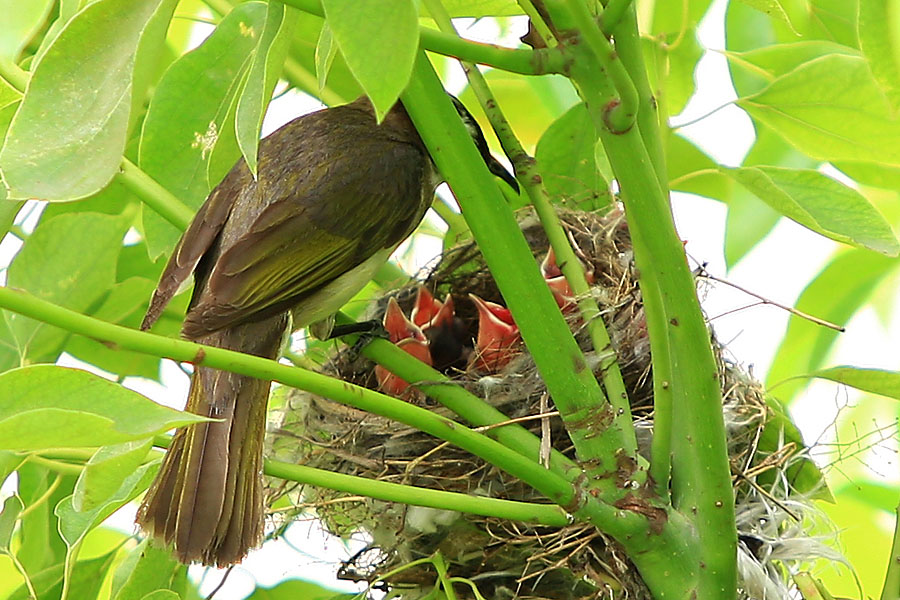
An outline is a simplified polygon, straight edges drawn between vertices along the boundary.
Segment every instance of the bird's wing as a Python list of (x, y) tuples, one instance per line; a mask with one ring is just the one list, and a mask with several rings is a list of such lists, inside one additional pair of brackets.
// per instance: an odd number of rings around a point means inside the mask
[(192, 273), (201, 259), (213, 244), (225, 225), (237, 195), (237, 191), (244, 182), (241, 177), (226, 178), (210, 195), (198, 211), (190, 225), (179, 241), (164, 270), (141, 325), (141, 330), (147, 330), (156, 322), (167, 305)]
[[(228, 225), (223, 235), (223, 248), (205, 281), (204, 289), (197, 295), (185, 321), (183, 332), (187, 337), (195, 338), (228, 326), (264, 317), (287, 309), (383, 249), (395, 246), (406, 237), (420, 220), (425, 209), (422, 194), (426, 159), (419, 149), (408, 144), (380, 144), (372, 150), (377, 154), (365, 165), (328, 165), (328, 176), (313, 178), (318, 183), (312, 193), (301, 199), (288, 197), (272, 202), (231, 243)], [(266, 185), (260, 185), (256, 193), (267, 194)], [(395, 168), (396, 161), (409, 167), (400, 171)]]

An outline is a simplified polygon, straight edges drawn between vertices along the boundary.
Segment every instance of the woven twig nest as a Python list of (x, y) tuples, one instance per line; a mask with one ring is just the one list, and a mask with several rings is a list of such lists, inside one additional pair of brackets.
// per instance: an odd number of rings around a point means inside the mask
[[(299, 501), (313, 507), (327, 530), (343, 537), (363, 530), (372, 540), (368, 549), (342, 566), (340, 577), (371, 581), (405, 564), (439, 550), (450, 564), (451, 575), (472, 580), (486, 598), (651, 598), (650, 593), (620, 547), (590, 525), (578, 523), (558, 529), (367, 499), (337, 502), (344, 494), (324, 489), (305, 488)], [(469, 453), (406, 426), (302, 391), (290, 390), (281, 411), (274, 411), (270, 454), (279, 459), (358, 476), (449, 491), (525, 501), (545, 502), (533, 489)], [(789, 528), (793, 516), (803, 521), (809, 503), (793, 497), (785, 472), (791, 461), (801, 460), (801, 448), (787, 444), (761, 453), (757, 443), (770, 416), (761, 387), (733, 363), (722, 358), (723, 350), (714, 342), (717, 351), (742, 541), (742, 572), (757, 574), (757, 581), (745, 580), (743, 597), (787, 597), (787, 570), (769, 559), (777, 558), (778, 536)], [(613, 342), (629, 396), (642, 451), (648, 447), (652, 431), (652, 381), (648, 339), (627, 226), (622, 211), (615, 209), (606, 215), (561, 211), (560, 218), (594, 282), (592, 289)], [(547, 413), (548, 394), (530, 356), (525, 349), (499, 372), (487, 375), (463, 363), (445, 369), (445, 373), (512, 419)], [(422, 283), (438, 298), (453, 295), (456, 312), (467, 332), (469, 349), (477, 335), (478, 316), (469, 294), (500, 304), (504, 302), (475, 244), (463, 244), (444, 253)], [(322, 371), (353, 383), (378, 390), (373, 363), (346, 349), (332, 358)], [(383, 583), (403, 598), (403, 589), (421, 589), (435, 580), (428, 566), (401, 570)], [(530, 212), (520, 213), (520, 225), (538, 263), (546, 256), (549, 246), (542, 228)], [(576, 310), (567, 317), (588, 362), (599, 376), (599, 362)], [(571, 458), (574, 450), (559, 417), (549, 417), (551, 445)], [(451, 417), (449, 411), (421, 394), (407, 393), (405, 399)], [(394, 296), (409, 315), (418, 283), (397, 291)], [(373, 304), (370, 317), (381, 320), (388, 303), (386, 297)], [(540, 437), (543, 418), (522, 423)], [(766, 490), (757, 483), (767, 476)]]

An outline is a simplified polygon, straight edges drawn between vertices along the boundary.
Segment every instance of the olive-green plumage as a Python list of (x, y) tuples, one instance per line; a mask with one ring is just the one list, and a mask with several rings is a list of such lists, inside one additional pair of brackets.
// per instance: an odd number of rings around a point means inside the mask
[[(141, 328), (149, 328), (191, 273), (196, 283), (182, 330), (184, 337), (202, 343), (276, 359), (292, 316), (294, 328), (326, 320), (355, 294), (422, 219), (439, 181), (428, 153), (402, 106), (398, 103), (378, 125), (369, 102), (363, 98), (350, 104), (296, 118), (260, 142), (258, 177), (254, 179), (242, 159), (208, 197), (177, 246), (162, 275)], [(197, 365), (185, 410), (223, 420), (178, 429), (157, 477), (139, 509), (137, 521), (146, 533), (171, 545), (180, 561), (222, 566), (238, 562), (263, 539), (262, 452), (269, 382)], [(480, 130), (462, 106), (457, 104), (491, 170), (515, 185), (514, 179), (490, 156)]]

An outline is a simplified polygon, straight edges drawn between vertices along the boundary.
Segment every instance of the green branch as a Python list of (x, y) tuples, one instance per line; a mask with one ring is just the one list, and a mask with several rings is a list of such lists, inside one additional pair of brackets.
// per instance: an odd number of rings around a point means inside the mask
[(596, 74), (622, 63), (593, 48), (606, 41), (579, 0), (547, 0), (547, 6), (560, 29), (599, 43), (572, 46), (571, 74), (597, 126), (624, 198), (653, 351), (654, 372), (668, 372), (669, 380), (661, 382), (671, 394), (660, 394), (661, 415), (665, 417), (671, 397), (671, 417), (661, 425), (679, 424), (677, 433), (673, 433), (675, 507), (693, 522), (699, 542), (697, 560), (704, 565), (689, 592), (701, 598), (733, 596), (736, 588), (736, 539), (733, 492), (731, 486), (717, 366), (682, 244), (676, 234), (667, 196), (643, 136), (650, 134), (639, 127), (624, 131), (609, 118), (609, 110), (618, 100)]
[[(600, 366), (603, 372), (603, 379), (609, 398), (604, 397), (601, 391), (593, 410), (598, 412), (609, 411), (608, 403), (612, 405), (612, 424), (599, 433), (588, 428), (574, 427), (569, 431), (581, 460), (588, 461), (604, 456), (611, 462), (622, 449), (628, 457), (637, 459), (637, 446), (627, 393), (609, 336), (604, 325), (599, 308), (587, 282), (583, 266), (576, 255), (543, 183), (534, 158), (528, 155), (516, 137), (479, 70), (468, 62), (463, 64), (471, 87), (487, 115), (504, 151), (513, 163), (519, 181), (530, 198), (556, 256), (557, 262), (575, 295), (583, 319), (587, 326), (595, 351), (602, 356)], [(452, 22), (438, 0), (426, 0), (426, 6), (439, 26), (446, 31), (453, 31)], [(613, 482), (606, 480), (601, 489), (614, 494), (610, 501), (622, 493), (614, 489)]]
[[(603, 33), (608, 36), (612, 35), (626, 11), (633, 7), (633, 0), (609, 0), (605, 4), (605, 8), (600, 16), (599, 23), (600, 28)], [(619, 41), (617, 38), (617, 46)]]
[[(447, 178), (482, 253), (544, 381), (567, 425), (596, 436), (602, 434), (614, 416), (609, 409), (597, 412), (598, 403), (603, 402), (602, 391), (542, 277), (511, 209), (504, 199), (426, 58), (421, 54), (416, 64), (411, 82), (402, 97), (405, 106), (442, 174)], [(610, 479), (616, 471), (615, 458), (605, 455), (595, 466)]]
[(560, 476), (549, 472), (537, 463), (485, 436), (428, 410), (380, 393), (320, 374), (259, 357), (130, 329), (78, 313), (39, 299), (24, 291), (1, 287), (0, 292), (0, 306), (36, 320), (125, 349), (279, 382), (375, 414), (398, 421), (456, 445), (490, 462), (532, 486), (559, 505), (570, 504), (576, 495), (571, 484)]
[[(422, 47), (427, 50), (438, 53), (516, 73), (536, 75), (562, 72), (565, 65), (565, 57), (559, 52), (553, 49), (531, 50), (506, 48), (495, 45), (481, 43), (463, 39), (455, 35), (448, 35), (427, 27), (420, 27), (419, 33)], [(319, 0), (278, 0), (288, 5), (293, 6), (307, 13), (324, 18), (324, 13)]]
[(596, 69), (591, 76), (596, 77), (598, 71), (607, 77), (617, 93), (617, 97), (608, 99), (604, 105), (602, 126), (616, 133), (626, 132), (634, 125), (640, 103), (635, 85), (611, 44), (597, 26), (584, 0), (566, 0), (566, 6), (569, 12), (568, 16), (579, 35), (593, 54)]
[(160, 184), (128, 159), (123, 157), (120, 169), (116, 176), (120, 181), (144, 203), (181, 231), (185, 230), (193, 218), (195, 212), (187, 206)]
[[(320, 374), (259, 357), (130, 329), (78, 313), (42, 300), (21, 290), (0, 286), (0, 307), (80, 335), (86, 336), (119, 348), (280, 382), (405, 424), (452, 443), (490, 462), (531, 486), (572, 514), (592, 523), (627, 546), (646, 553), (652, 550), (650, 540), (659, 538), (665, 541), (666, 552), (677, 546), (680, 552), (692, 544), (688, 524), (675, 513), (668, 515), (663, 507), (639, 499), (616, 507), (605, 504), (583, 489), (497, 442), (456, 422), (406, 402)], [(664, 558), (652, 554), (658, 561)]]
[[(559, 506), (507, 500), (425, 488), (375, 480), (266, 458), (264, 465), (264, 474), (277, 478), (386, 501), (499, 518), (539, 524), (554, 527), (562, 527), (570, 523), (570, 519)], [(171, 436), (159, 435), (154, 440), (154, 445), (167, 449), (171, 441)]]
[(419, 29), (421, 44), (427, 50), (469, 62), (485, 65), (511, 72), (528, 75), (537, 75), (563, 72), (566, 59), (562, 52), (555, 49), (541, 49), (537, 50), (513, 49), (463, 39), (455, 34), (450, 34), (423, 27)]
[[(487, 427), (507, 422), (509, 418), (497, 409), (471, 393), (450, 378), (413, 357), (387, 340), (375, 338), (365, 345), (361, 353), (407, 382), (411, 382), (429, 396), (474, 426)], [(488, 429), (484, 433), (531, 460), (538, 461), (540, 454), (540, 439), (519, 424), (507, 424)], [(551, 452), (549, 470), (574, 483), (581, 474), (581, 468), (554, 448)], [(337, 324), (350, 324), (356, 322), (340, 312), (335, 319)], [(349, 344), (355, 343), (359, 336), (349, 335), (342, 339)]]
[(267, 475), (297, 482), (387, 501), (460, 512), (490, 517), (502, 518), (554, 527), (562, 527), (570, 523), (570, 519), (560, 507), (554, 504), (540, 504), (507, 500), (405, 485), (353, 476), (305, 466), (270, 460), (266, 460), (264, 470)]
[[(603, 25), (611, 24), (618, 54), (639, 94), (638, 128), (660, 186), (664, 194), (667, 186), (667, 175), (659, 119), (659, 110), (651, 89), (644, 60), (643, 49), (637, 26), (635, 9), (630, 0), (610, 0), (604, 13)], [(673, 369), (668, 336), (657, 335), (650, 338), (653, 362), (654, 411), (653, 426), (654, 435), (651, 444), (651, 476), (656, 484), (657, 493), (664, 498), (669, 498), (669, 484), (671, 473), (673, 418)], [(644, 273), (642, 283), (642, 294), (649, 331), (664, 331), (667, 326), (666, 311), (663, 300), (664, 291), (660, 287), (654, 272), (650, 270)], [(636, 245), (645, 247), (638, 233)], [(607, 14), (614, 11), (619, 14), (616, 18), (614, 12), (607, 21)]]
[(895, 529), (890, 551), (884, 583), (880, 600), (897, 600), (900, 596), (900, 504), (895, 509)]
[(630, 79), (634, 83), (639, 99), (639, 107), (637, 121), (644, 144), (647, 149), (661, 187), (665, 189), (668, 180), (660, 130), (659, 113), (656, 101), (651, 89), (644, 61), (644, 48), (638, 31), (636, 12), (631, 0), (611, 0), (604, 14), (613, 9), (622, 11), (613, 30), (615, 41), (615, 49)]

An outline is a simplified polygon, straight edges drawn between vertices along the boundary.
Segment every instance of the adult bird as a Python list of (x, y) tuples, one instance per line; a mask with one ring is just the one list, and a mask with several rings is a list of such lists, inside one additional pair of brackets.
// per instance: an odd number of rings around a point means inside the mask
[[(349, 104), (316, 112), (293, 120), (261, 141), (256, 179), (241, 159), (208, 197), (179, 242), (163, 272), (141, 327), (148, 330), (191, 273), (196, 281), (181, 335), (196, 342), (276, 359), (287, 332), (328, 319), (364, 285), (422, 219), (441, 180), (424, 145), (401, 103), (397, 103), (378, 125), (370, 102), (364, 97)], [(220, 420), (179, 428), (138, 513), (137, 521), (146, 533), (172, 546), (179, 561), (221, 566), (237, 563), (263, 538), (264, 520), (262, 454), (268, 392), (271, 382), (197, 365), (193, 375), (186, 410)], [(471, 115), (455, 98), (454, 102), (490, 170), (517, 188), (515, 179), (490, 155), (484, 137)]]

